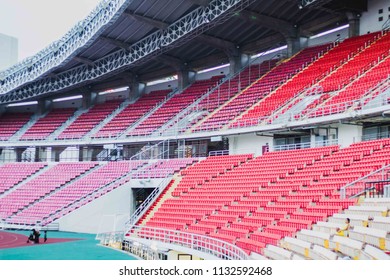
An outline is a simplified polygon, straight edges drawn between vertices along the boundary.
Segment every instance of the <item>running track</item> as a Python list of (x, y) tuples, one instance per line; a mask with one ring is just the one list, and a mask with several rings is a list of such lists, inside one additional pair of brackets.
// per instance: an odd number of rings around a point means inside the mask
[(46, 243), (43, 243), (43, 233), (41, 233), (40, 244), (27, 243), (27, 238), (29, 238), (25, 235), (16, 233), (0, 231), (0, 250), (3, 249), (19, 247), (28, 246), (37, 246), (45, 244), (50, 244), (62, 242), (66, 242), (78, 240), (80, 239), (60, 238), (51, 238), (48, 235), (48, 239)]

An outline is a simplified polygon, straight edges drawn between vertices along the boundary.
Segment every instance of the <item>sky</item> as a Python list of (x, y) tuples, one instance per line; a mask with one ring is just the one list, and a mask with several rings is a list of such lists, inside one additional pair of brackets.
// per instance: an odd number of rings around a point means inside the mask
[(47, 46), (52, 42), (59, 39), (65, 34), (79, 21), (83, 19), (96, 7), (100, 0), (0, 0), (0, 33), (17, 38), (19, 46), (18, 57), (19, 61), (27, 57), (32, 56)]

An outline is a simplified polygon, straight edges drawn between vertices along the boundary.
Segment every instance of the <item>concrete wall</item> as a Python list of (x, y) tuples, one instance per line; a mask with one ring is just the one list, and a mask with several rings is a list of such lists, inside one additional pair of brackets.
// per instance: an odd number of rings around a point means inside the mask
[(131, 208), (133, 201), (131, 188), (129, 184), (126, 184), (87, 204), (58, 220), (60, 231), (65, 231), (87, 233), (95, 234), (101, 232), (121, 231), (124, 227), (125, 222), (129, 219)]
[(363, 131), (363, 127), (362, 126), (354, 125), (343, 124), (339, 124), (338, 127), (338, 136), (339, 144), (343, 147), (347, 147), (354, 143), (359, 142), (362, 140)]
[(175, 80), (167, 81), (165, 82), (153, 85), (150, 85), (145, 88), (145, 93), (149, 93), (152, 91), (160, 90), (164, 90), (168, 89), (172, 90), (172, 91), (178, 87), (178, 81), (177, 79)]
[(342, 29), (320, 37), (314, 36), (307, 41), (308, 46), (314, 46), (336, 41), (338, 39), (344, 40), (344, 39), (348, 38), (348, 28), (344, 28), (346, 29)]
[[(390, 1), (386, 0), (369, 0), (368, 3), (368, 11), (363, 13), (362, 13), (360, 21), (360, 31), (361, 35), (369, 32), (373, 32), (381, 30), (383, 25), (390, 16)], [(379, 17), (383, 17), (383, 21), (379, 21)], [(380, 14), (378, 10), (382, 9), (383, 13)]]
[(273, 137), (262, 136), (258, 136), (252, 133), (253, 134), (248, 134), (233, 136), (229, 136), (229, 154), (233, 154), (254, 153), (256, 156), (262, 154), (262, 147), (268, 144), (270, 149), (272, 148), (273, 144)]

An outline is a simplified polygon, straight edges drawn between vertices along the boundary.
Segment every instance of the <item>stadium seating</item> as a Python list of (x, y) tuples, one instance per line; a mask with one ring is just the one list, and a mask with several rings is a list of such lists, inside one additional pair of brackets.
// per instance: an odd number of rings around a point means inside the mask
[(48, 195), (72, 180), (94, 167), (97, 163), (59, 163), (50, 168), (43, 173), (17, 188), (6, 196), (0, 199), (0, 201), (5, 217), (9, 217), (25, 207), (37, 201), (47, 195)]
[(208, 90), (217, 85), (222, 77), (220, 76), (216, 76), (206, 80), (200, 80), (196, 81), (187, 88), (182, 92), (175, 95), (162, 105), (159, 109), (149, 116), (134, 129), (129, 132), (127, 136), (136, 136), (149, 135), (171, 119), (177, 114), (200, 97), (205, 94), (206, 94)]
[(74, 113), (76, 109), (70, 108), (64, 108), (62, 109), (55, 109), (50, 112), (44, 117), (40, 119), (24, 133), (20, 139), (23, 140), (39, 140), (44, 139), (48, 136), (71, 117)]
[[(351, 57), (362, 48), (374, 40), (378, 34), (369, 34), (364, 36), (348, 39), (338, 45), (318, 59), (294, 76), (294, 78), (286, 82), (276, 90), (267, 96), (258, 104), (252, 108), (237, 120), (231, 127), (237, 127), (246, 126), (246, 123), (252, 125), (248, 120), (261, 120), (269, 116), (271, 116), (274, 111), (283, 106), (300, 93), (309, 88), (328, 75), (333, 69), (337, 68)], [(300, 53), (311, 52), (311, 56), (319, 51), (317, 49), (310, 48)], [(328, 83), (323, 83), (322, 86), (325, 87)], [(330, 79), (326, 78), (324, 79), (327, 81)]]
[[(69, 208), (74, 204), (81, 201), (85, 204), (93, 200), (93, 197), (89, 200), (85, 198), (101, 189), (113, 184), (131, 171), (136, 169), (145, 164), (145, 162), (139, 161), (124, 161), (120, 162), (110, 162), (97, 167), (97, 163), (61, 163), (39, 177), (34, 181), (28, 182), (24, 188), (21, 187), (19, 192), (12, 197), (6, 196), (2, 200), (11, 206), (13, 211), (7, 212), (12, 216), (7, 219), (10, 223), (35, 224), (44, 220), (50, 218), (50, 222), (63, 216), (77, 208)], [(22, 207), (27, 207), (14, 215), (16, 208), (15, 201), (23, 199), (18, 209)], [(65, 175), (59, 178), (57, 169), (66, 169), (66, 172), (60, 172)], [(83, 176), (79, 176), (90, 168), (96, 168)], [(29, 192), (30, 188), (34, 188), (34, 192)], [(122, 180), (121, 184), (128, 181)]]
[(193, 158), (187, 158), (183, 159), (172, 159), (158, 160), (155, 162), (144, 168), (138, 172), (135, 172), (132, 176), (132, 178), (144, 179), (147, 178), (165, 178), (171, 176), (175, 173), (181, 170), (197, 161), (197, 159)]
[(42, 169), (46, 166), (46, 164), (40, 163), (7, 163), (0, 166), (0, 194), (2, 194), (21, 182), (30, 176)]
[(129, 127), (145, 115), (151, 110), (158, 104), (164, 100), (171, 91), (172, 90), (158, 90), (144, 95), (134, 103), (130, 104), (126, 107), (108, 123), (101, 128), (93, 137), (98, 138), (115, 137), (122, 133)]
[[(325, 92), (337, 92), (332, 96), (328, 94), (321, 101), (309, 105), (304, 113), (311, 109), (310, 117), (315, 117), (328, 115), (343, 112), (357, 103), (355, 102), (368, 93), (370, 89), (374, 89), (379, 83), (388, 77), (388, 72), (387, 70), (390, 66), (389, 50), (388, 46), (390, 38), (390, 34), (386, 33), (372, 45), (357, 55), (353, 59), (320, 83)], [(317, 104), (321, 104), (317, 110), (313, 110)], [(358, 104), (359, 107), (365, 104)], [(377, 97), (374, 94), (372, 98)]]
[(81, 115), (60, 134), (57, 138), (60, 139), (80, 139), (93, 128), (97, 125), (102, 121), (116, 109), (123, 101), (119, 100), (113, 100), (103, 103), (94, 105), (91, 109)]
[(17, 114), (9, 113), (1, 116), (0, 121), (0, 141), (4, 141), (9, 140), (11, 136), (12, 136), (27, 123), (30, 119), (32, 115), (31, 113), (21, 113)]
[[(240, 246), (247, 252), (262, 253), (267, 244), (277, 245), (283, 237), (294, 237), (298, 231), (309, 229), (316, 223), (326, 221), (328, 217), (346, 210), (356, 204), (356, 199), (341, 200), (339, 191), (341, 187), (387, 164), (390, 153), (389, 139), (357, 143), (343, 149), (334, 146), (277, 152), (271, 152), (256, 158), (246, 157), (229, 168), (227, 162), (238, 156), (210, 157), (181, 172), (182, 176), (172, 193), (172, 198), (168, 198), (155, 209), (152, 217), (142, 219), (144, 225), (179, 230), (211, 236)], [(362, 190), (356, 187), (349, 190), (351, 195)]]
[(198, 131), (211, 129), (215, 130), (224, 126), (230, 121), (244, 112), (255, 103), (264, 98), (270, 93), (299, 72), (301, 68), (312, 62), (322, 52), (326, 51), (329, 45), (309, 48), (302, 51), (292, 58), (280, 64), (235, 96), (228, 101), (215, 112), (205, 121), (200, 126), (195, 128), (195, 131)]

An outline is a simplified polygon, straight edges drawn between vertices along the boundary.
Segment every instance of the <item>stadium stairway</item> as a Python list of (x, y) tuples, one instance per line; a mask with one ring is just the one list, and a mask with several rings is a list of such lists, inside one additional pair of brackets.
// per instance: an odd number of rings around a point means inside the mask
[[(190, 133), (195, 130), (199, 127), (205, 122), (219, 112), (224, 106), (230, 102), (235, 100), (240, 94), (242, 92), (246, 90), (253, 84), (259, 81), (263, 77), (269, 73), (272, 69), (282, 62), (278, 61), (270, 60), (272, 61), (266, 61), (256, 67), (259, 67), (257, 75), (250, 74), (250, 70), (255, 66), (253, 65), (244, 68), (233, 76), (226, 80), (222, 83), (212, 92), (210, 92), (208, 98), (212, 100), (218, 99), (218, 106), (215, 104), (207, 104), (207, 100), (206, 98), (200, 102), (199, 106), (208, 113), (199, 121), (190, 126), (187, 127), (187, 133)], [(263, 70), (264, 65), (266, 65), (266, 71)], [(221, 95), (219, 91), (223, 91), (222, 96)], [(242, 79), (246, 80), (243, 82), (240, 80)], [(240, 89), (241, 86), (245, 87), (242, 89)]]
[[(9, 211), (14, 213), (5, 218), (9, 222), (16, 223), (14, 218), (19, 215), (23, 216), (22, 213), (38, 204), (43, 200), (61, 190), (81, 178), (93, 172), (100, 165), (96, 164), (80, 164), (78, 169), (73, 168), (74, 163), (62, 163), (53, 165), (38, 176), (24, 184), (16, 190), (13, 196), (7, 195), (2, 202), (2, 203), (10, 205), (14, 204), (18, 205), (11, 207)], [(21, 217), (23, 218), (17, 222), (25, 222), (25, 217)], [(33, 196), (32, 190), (34, 190), (34, 194)], [(68, 168), (74, 169), (72, 171)]]
[[(342, 213), (330, 216), (326, 222), (319, 222), (313, 225), (311, 230), (305, 229), (297, 233), (297, 237), (287, 237), (281, 240), (279, 244), (279, 250), (272, 247), (264, 251), (264, 255), (269, 258), (274, 259), (283, 258), (274, 253), (276, 251), (285, 256), (291, 256), (295, 254), (303, 258), (308, 259), (321, 260), (325, 259), (332, 260), (342, 259), (369, 260), (375, 259), (386, 260), (390, 260), (390, 219), (389, 215), (390, 203), (390, 199), (382, 198), (361, 198), (358, 206), (351, 206)], [(349, 236), (341, 236), (337, 234), (337, 229), (342, 228), (345, 223), (346, 218), (350, 218), (351, 222), (351, 228), (349, 232)]]
[(83, 139), (89, 139), (95, 134), (102, 128), (110, 122), (125, 109), (126, 109), (126, 107), (137, 102), (138, 99), (133, 100), (129, 99), (126, 99), (115, 109), (108, 115), (103, 119), (95, 126), (90, 130), (83, 136)]
[(71, 117), (55, 129), (47, 138), (48, 141), (53, 141), (68, 127), (83, 114), (87, 112), (88, 110), (89, 109), (80, 108), (78, 109), (77, 109)]
[(168, 185), (161, 194), (156, 200), (150, 207), (146, 213), (141, 217), (137, 224), (140, 225), (146, 225), (158, 210), (164, 202), (168, 199), (173, 198), (172, 193), (181, 180), (181, 176), (178, 175), (180, 174), (175, 174), (172, 178), (171, 182)]

